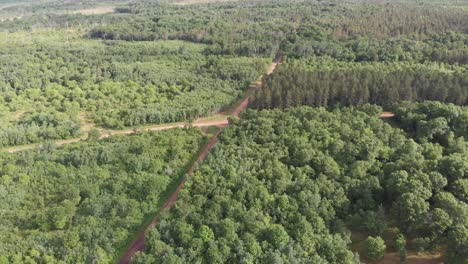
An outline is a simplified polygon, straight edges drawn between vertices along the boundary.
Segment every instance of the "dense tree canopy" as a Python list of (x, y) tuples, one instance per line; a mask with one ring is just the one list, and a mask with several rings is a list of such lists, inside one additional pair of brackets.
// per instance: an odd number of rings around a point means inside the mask
[[(468, 175), (468, 148), (464, 138), (454, 136), (453, 128), (449, 126), (446, 140), (442, 142), (434, 139), (422, 140), (410, 137), (400, 129), (391, 127), (378, 118), (381, 108), (367, 105), (360, 108), (345, 108), (329, 112), (322, 108), (291, 108), (287, 110), (249, 111), (222, 133), (219, 144), (205, 163), (191, 176), (177, 203), (162, 219), (156, 230), (152, 231), (146, 250), (150, 256), (139, 254), (134, 261), (138, 263), (166, 263), (176, 260), (182, 263), (202, 261), (206, 262), (269, 263), (277, 261), (297, 262), (356, 263), (358, 258), (348, 250), (349, 238), (346, 231), (348, 225), (356, 225), (378, 235), (384, 231), (371, 224), (373, 214), (379, 217), (382, 205), (387, 213), (376, 221), (395, 223), (403, 233), (419, 236), (416, 242), (424, 240), (430, 248), (450, 237), (448, 257), (454, 264), (467, 258), (466, 250), (467, 204), (454, 190), (463, 189), (458, 182)], [(429, 114), (445, 108), (451, 114), (468, 113), (465, 108), (428, 102), (423, 104), (414, 104), (414, 110), (408, 110), (408, 116), (426, 113), (428, 122), (441, 117)], [(382, 242), (372, 238), (370, 258), (382, 258)], [(410, 135), (416, 131), (406, 129)]]
[[(0, 155), (0, 263), (111, 263), (156, 210), (199, 148), (207, 141), (197, 129), (178, 129), (165, 132), (115, 136), (99, 141), (102, 130), (183, 121), (214, 114), (229, 108), (264, 71), (271, 59), (285, 60), (272, 75), (264, 77), (262, 87), (253, 92), (251, 104), (256, 110), (247, 111), (220, 134), (220, 142), (190, 177), (176, 204), (146, 236), (146, 249), (133, 257), (133, 263), (354, 263), (382, 258), (385, 249), (394, 247), (402, 261), (411, 250), (442, 252), (447, 263), (466, 264), (468, 259), (468, 57), (468, 3), (456, 0), (433, 1), (319, 0), (244, 0), (190, 5), (186, 0), (136, 1), (110, 0), (63, 1), (59, 0), (24, 1), (0, 0), (0, 147), (42, 142), (38, 150)], [(359, 253), (350, 243), (356, 230), (369, 237)], [(87, 140), (60, 148), (46, 141), (79, 137)], [(387, 122), (378, 118), (383, 109), (395, 112), (395, 118)], [(381, 240), (389, 229), (397, 229), (393, 243)], [(87, 14), (82, 9), (107, 7), (105, 14)]]
[(266, 78), (264, 88), (257, 91), (253, 105), (257, 108), (272, 108), (277, 107), (284, 108), (303, 105), (333, 107), (337, 105), (359, 105), (367, 103), (377, 104), (388, 107), (396, 103), (406, 100), (416, 101), (435, 100), (463, 105), (468, 105), (468, 66), (455, 66), (439, 63), (430, 63), (420, 64), (395, 62), (391, 63), (374, 62), (370, 63), (341, 62), (333, 59), (321, 57), (305, 57), (298, 60), (289, 60), (281, 65), (275, 73)]
[[(68, 138), (80, 136), (78, 113), (86, 111), (91, 119), (100, 126), (112, 128), (189, 120), (216, 112), (236, 99), (241, 93), (263, 70), (266, 61), (281, 54), (293, 58), (301, 58), (296, 62), (289, 61), (270, 83), (259, 107), (285, 107), (303, 104), (324, 106), (337, 104), (352, 105), (365, 102), (387, 105), (399, 100), (438, 100), (466, 105), (466, 67), (449, 65), (454, 64), (465, 65), (468, 61), (468, 17), (462, 4), (449, 2), (441, 9), (438, 3), (425, 2), (417, 4), (406, 1), (383, 3), (367, 0), (356, 0), (337, 3), (333, 1), (246, 1), (200, 5), (173, 5), (171, 1), (137, 2), (124, 5), (118, 0), (106, 0), (103, 4), (115, 6), (115, 12), (98, 15), (71, 14), (68, 10), (85, 6), (95, 7), (99, 4), (93, 0), (78, 3), (54, 1), (26, 4), (21, 2), (3, 6), (0, 13), (9, 12), (21, 18), (0, 21), (1, 36), (5, 41), (0, 44), (1, 61), (0, 66), (1, 117), (0, 146), (26, 144), (52, 139)], [(324, 59), (308, 59), (312, 56), (327, 56), (350, 64)], [(373, 64), (361, 64), (353, 62), (386, 62)], [(291, 90), (285, 97), (284, 89)]]
[(179, 180), (183, 169), (196, 153), (205, 140), (197, 129), (183, 130), (179, 129), (165, 132), (157, 132), (138, 134), (130, 136), (114, 136), (104, 140), (83, 142), (59, 148), (50, 145), (36, 151), (28, 151), (15, 154), (0, 154), (0, 196), (2, 200), (0, 204), (0, 256), (8, 263), (111, 263), (134, 235), (148, 216), (152, 216), (159, 208), (161, 196), (170, 184)]

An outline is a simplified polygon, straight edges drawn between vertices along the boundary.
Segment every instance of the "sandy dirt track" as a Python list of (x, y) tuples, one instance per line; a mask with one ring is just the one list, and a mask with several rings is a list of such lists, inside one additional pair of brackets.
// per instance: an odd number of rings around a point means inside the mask
[[(105, 134), (101, 135), (100, 139), (106, 138), (112, 135), (128, 135), (143, 131), (158, 131), (171, 129), (178, 128), (183, 128), (189, 125), (188, 124), (182, 123), (177, 123), (169, 125), (160, 125), (152, 126), (141, 129), (137, 129), (115, 130), (109, 134)], [(196, 122), (191, 125), (194, 127), (204, 127), (213, 126), (224, 127), (228, 125), (227, 116), (225, 119), (212, 121), (204, 121)], [(42, 145), (38, 144), (29, 144), (31, 145), (17, 146), (5, 148), (4, 147), (3, 151), (11, 153), (15, 153), (15, 152), (33, 149)], [(53, 142), (57, 145), (64, 145), (73, 143), (78, 142), (86, 138), (75, 138), (73, 139), (60, 140)]]

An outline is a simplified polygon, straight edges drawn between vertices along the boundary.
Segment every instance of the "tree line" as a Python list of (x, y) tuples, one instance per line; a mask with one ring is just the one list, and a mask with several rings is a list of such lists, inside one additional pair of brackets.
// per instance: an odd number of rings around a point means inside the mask
[(256, 108), (284, 108), (303, 105), (328, 107), (358, 105), (369, 103), (387, 107), (402, 101), (415, 101), (434, 100), (462, 105), (466, 105), (468, 101), (468, 68), (464, 66), (453, 66), (440, 63), (429, 63), (421, 64), (396, 62), (392, 63), (365, 63), (343, 62), (323, 57), (306, 57), (296, 60), (292, 59), (280, 65), (276, 71), (265, 80), (262, 88), (256, 91), (252, 105)]
[(247, 56), (264, 56), (272, 58), (280, 50), (289, 56), (296, 57), (307, 55), (328, 55), (340, 60), (353, 61), (410, 61), (414, 62), (439, 61), (454, 64), (464, 64), (468, 63), (467, 27), (468, 23), (466, 11), (458, 2), (446, 2), (443, 7), (438, 3), (424, 1), (420, 3), (402, 2), (349, 1), (345, 2), (325, 1), (300, 1), (268, 0), (266, 1), (245, 1), (234, 3), (218, 3), (184, 6), (161, 2), (155, 3), (148, 2), (134, 3), (117, 8), (115, 13), (87, 16), (72, 14), (62, 14), (32, 15), (18, 20), (0, 22), (0, 30), (9, 31), (33, 31), (47, 29), (79, 29), (90, 38), (131, 41), (178, 40), (209, 44), (204, 51), (208, 54), (225, 54)]

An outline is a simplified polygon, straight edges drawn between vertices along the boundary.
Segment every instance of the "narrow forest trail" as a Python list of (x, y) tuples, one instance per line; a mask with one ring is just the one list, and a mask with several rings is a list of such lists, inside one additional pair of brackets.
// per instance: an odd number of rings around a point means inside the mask
[[(135, 253), (144, 249), (145, 241), (145, 237), (148, 232), (157, 224), (157, 219), (160, 214), (163, 210), (169, 209), (177, 200), (179, 192), (184, 186), (186, 180), (182, 180), (160, 210), (156, 214), (152, 221), (145, 228), (142, 232), (140, 232), (136, 238), (131, 244), (125, 253), (118, 262), (118, 264), (126, 264), (130, 263), (131, 258)], [(209, 141), (207, 144), (199, 154), (195, 161), (186, 172), (186, 175), (191, 174), (199, 163), (203, 161), (206, 156), (218, 141), (218, 137), (221, 131), (218, 131)], [(247, 95), (242, 99), (240, 104), (232, 111), (232, 116), (239, 117), (239, 114), (247, 108), (249, 100), (251, 96), (248, 92)], [(265, 74), (261, 78), (266, 75), (271, 74), (276, 68), (278, 64), (277, 62), (273, 62), (269, 67)], [(262, 84), (261, 79), (255, 83), (254, 89), (260, 88)], [(226, 122), (218, 121), (220, 126), (227, 126), (228, 124), (227, 119)], [(209, 122), (204, 123), (197, 123), (201, 126)]]

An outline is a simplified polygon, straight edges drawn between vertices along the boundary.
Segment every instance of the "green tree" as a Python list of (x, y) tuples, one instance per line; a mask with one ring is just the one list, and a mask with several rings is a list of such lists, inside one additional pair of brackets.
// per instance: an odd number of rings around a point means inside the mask
[(404, 235), (402, 234), (398, 234), (395, 240), (395, 248), (399, 254), (400, 260), (401, 261), (405, 261), (406, 259), (407, 254), (406, 249), (406, 239)]
[(214, 238), (214, 234), (212, 230), (207, 226), (206, 225), (202, 225), (199, 229), (198, 233), (198, 237), (205, 243), (213, 240)]
[(269, 243), (273, 245), (273, 247), (280, 249), (281, 248), (285, 246), (289, 241), (289, 236), (283, 226), (277, 224), (273, 224), (265, 231), (268, 238)]
[(365, 240), (364, 245), (364, 256), (370, 260), (375, 261), (382, 259), (384, 255), (386, 246), (385, 245), (384, 241), (381, 237), (377, 236), (378, 237), (372, 237), (370, 236)]
[(100, 139), (101, 135), (100, 131), (98, 129), (92, 128), (88, 133), (87, 140), (90, 141), (96, 141)]

